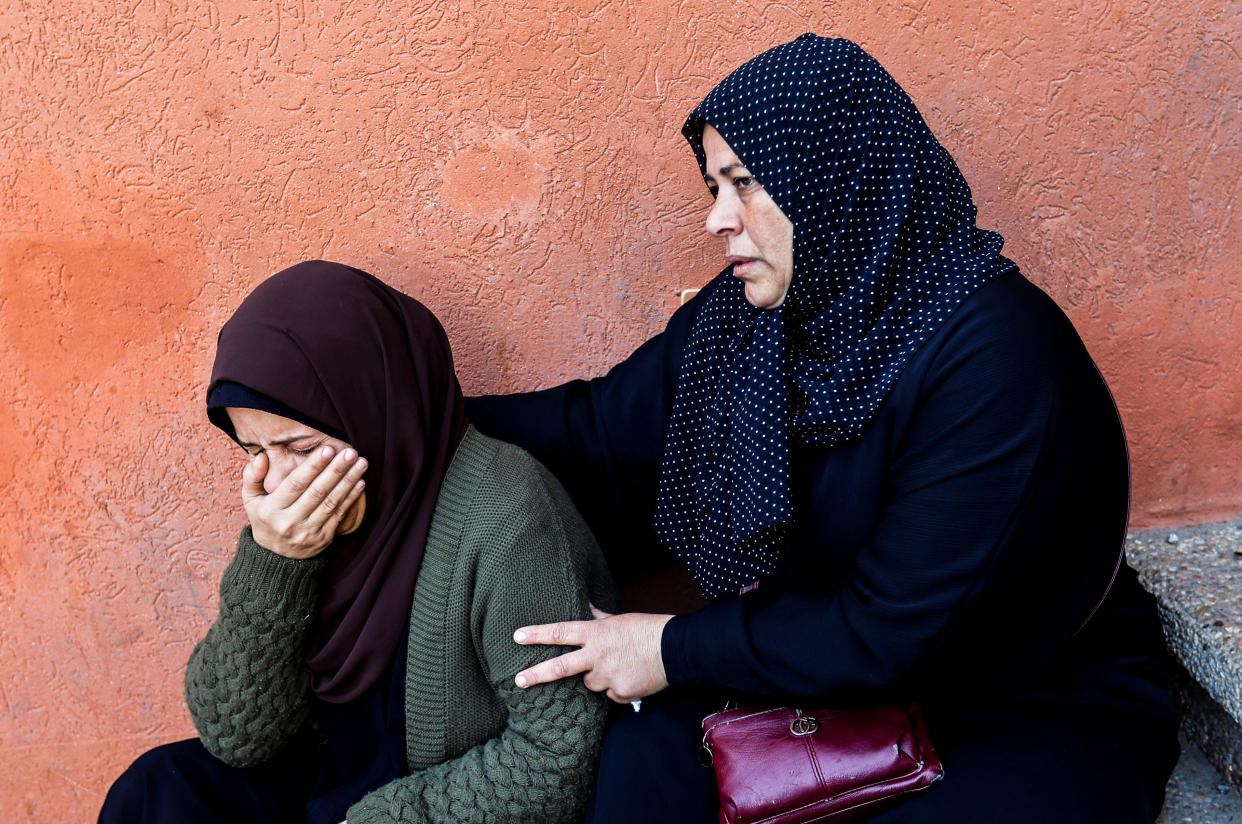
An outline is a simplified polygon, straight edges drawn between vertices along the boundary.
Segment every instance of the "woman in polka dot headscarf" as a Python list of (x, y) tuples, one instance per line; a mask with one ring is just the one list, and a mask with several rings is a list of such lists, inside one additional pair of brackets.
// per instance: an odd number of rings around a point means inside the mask
[[(564, 481), (631, 590), (626, 614), (517, 631), (519, 643), (563, 643), (581, 648), (518, 675), (519, 686), (584, 672), (587, 686), (642, 711), (620, 713), (609, 728), (590, 821), (714, 821), (717, 802), (712, 774), (694, 765), (700, 720), (727, 696), (750, 702), (878, 703), (907, 698), (923, 702), (947, 777), (925, 793), (873, 813), (866, 821), (1140, 822), (1155, 819), (1176, 754), (1177, 717), (1165, 684), (1169, 671), (1154, 605), (1118, 557), (1128, 514), (1128, 460), (1119, 418), (1107, 388), (1064, 313), (1000, 254), (1002, 238), (978, 228), (968, 185), (909, 99), (879, 64), (852, 43), (806, 35), (759, 55), (729, 75), (691, 114), (683, 129), (714, 199), (705, 227), (723, 242), (725, 269), (656, 336), (602, 378), (522, 395), (468, 399), (467, 412), (478, 427), (529, 448)], [(689, 609), (666, 578), (647, 574), (672, 557), (689, 573), (701, 597)]]

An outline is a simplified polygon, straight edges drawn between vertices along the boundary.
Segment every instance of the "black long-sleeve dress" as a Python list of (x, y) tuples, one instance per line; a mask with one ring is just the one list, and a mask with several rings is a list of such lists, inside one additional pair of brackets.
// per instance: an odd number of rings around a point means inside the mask
[[(752, 699), (877, 703), (901, 696), (923, 701), (947, 777), (925, 794), (873, 816), (869, 821), (1152, 821), (1176, 756), (1176, 713), (1167, 689), (1169, 666), (1153, 602), (1119, 558), (1128, 508), (1128, 459), (1116, 406), (1071, 323), (1049, 298), (1018, 274), (999, 277), (969, 297), (916, 353), (859, 440), (830, 450), (795, 446), (791, 464), (797, 525), (777, 570), (747, 595), (722, 599), (669, 621), (662, 639), (663, 663), (673, 686)], [(527, 394), (470, 399), (466, 411), (478, 428), (526, 447), (558, 475), (586, 516), (619, 572), (659, 562), (660, 551), (651, 529), (664, 440), (686, 338), (704, 295), (677, 311), (666, 329), (603, 377)], [(609, 735), (597, 795), (620, 799), (609, 783), (664, 782), (685, 802), (681, 820), (712, 820), (702, 776), (692, 774), (696, 715), (704, 704), (671, 711), (687, 738), (684, 755), (664, 753), (681, 734), (669, 732), (656, 752), (642, 753), (643, 725), (657, 724), (659, 701), (650, 721), (625, 716)], [(648, 808), (657, 821), (672, 808)]]

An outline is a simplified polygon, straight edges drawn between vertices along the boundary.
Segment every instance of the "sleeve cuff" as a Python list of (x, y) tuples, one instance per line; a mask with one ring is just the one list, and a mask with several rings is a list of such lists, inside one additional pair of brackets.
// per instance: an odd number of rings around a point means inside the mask
[(695, 619), (699, 612), (675, 616), (666, 623), (663, 629), (661, 640), (661, 654), (667, 680), (672, 685), (693, 685), (701, 683), (701, 674), (695, 665), (692, 654), (693, 640), (696, 628)]
[(312, 603), (316, 594), (319, 574), (326, 564), (326, 552), (309, 559), (295, 559), (284, 557), (261, 546), (253, 538), (251, 528), (248, 524), (241, 532), (235, 557), (223, 575), (221, 583), (221, 600), (255, 600), (274, 602)]
[(670, 684), (686, 686), (720, 687), (728, 683), (745, 655), (748, 646), (745, 614), (745, 598), (726, 598), (714, 602), (695, 612), (675, 616), (666, 623), (661, 640), (661, 651), (666, 677)]

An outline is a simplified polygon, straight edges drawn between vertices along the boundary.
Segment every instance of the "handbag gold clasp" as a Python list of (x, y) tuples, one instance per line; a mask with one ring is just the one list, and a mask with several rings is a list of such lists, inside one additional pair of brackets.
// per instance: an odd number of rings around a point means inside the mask
[(801, 710), (795, 709), (797, 717), (792, 720), (789, 727), (792, 734), (800, 737), (814, 734), (819, 728), (819, 723), (814, 717), (802, 715)]
[(707, 768), (713, 768), (714, 756), (711, 746), (708, 742), (705, 735), (698, 752), (698, 759), (701, 766)]

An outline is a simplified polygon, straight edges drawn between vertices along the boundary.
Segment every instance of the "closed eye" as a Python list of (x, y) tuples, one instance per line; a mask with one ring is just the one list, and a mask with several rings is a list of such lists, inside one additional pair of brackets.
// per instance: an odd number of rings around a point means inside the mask
[[(292, 454), (300, 456), (308, 456), (315, 452), (316, 449), (324, 443), (327, 437), (323, 437), (315, 441), (304, 446), (295, 446), (289, 443), (275, 443), (269, 448), (282, 448)], [(261, 446), (253, 444), (239, 444), (248, 456), (252, 457), (256, 456), (265, 450)]]

